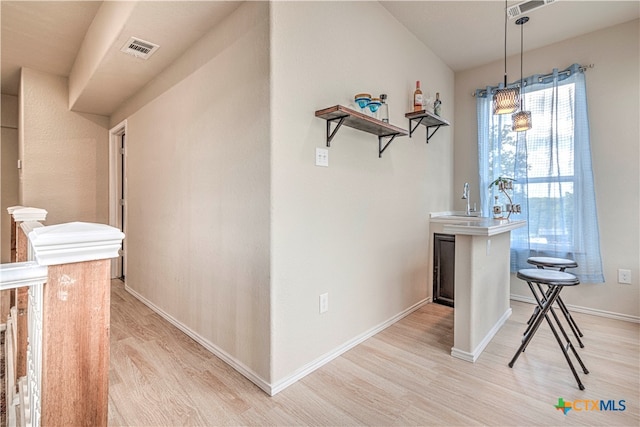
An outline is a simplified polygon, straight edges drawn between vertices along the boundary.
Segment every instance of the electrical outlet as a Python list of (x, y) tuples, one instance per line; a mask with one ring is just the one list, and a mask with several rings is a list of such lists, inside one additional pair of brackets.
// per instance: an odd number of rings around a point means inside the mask
[(625, 284), (630, 284), (632, 283), (631, 278), (631, 270), (625, 269), (618, 269), (618, 283)]
[(328, 167), (329, 165), (329, 158), (328, 160), (329, 154), (328, 149), (322, 148), (316, 148), (316, 152), (315, 163), (316, 166)]
[(324, 293), (319, 296), (319, 313), (322, 314), (328, 311), (328, 293)]

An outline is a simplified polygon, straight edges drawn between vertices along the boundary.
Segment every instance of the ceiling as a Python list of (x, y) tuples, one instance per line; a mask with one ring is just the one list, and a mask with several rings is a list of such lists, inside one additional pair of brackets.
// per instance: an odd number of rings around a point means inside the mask
[[(504, 57), (504, 1), (476, 1), (382, 1), (383, 6), (451, 68), (457, 72), (489, 63)], [(531, 50), (564, 40), (635, 19), (640, 18), (640, 1), (600, 1), (582, 0), (578, 1), (556, 0), (556, 1), (526, 14), (531, 20), (523, 27), (524, 51)], [(520, 53), (520, 27), (516, 25), (515, 20), (508, 20), (507, 41), (507, 55)], [(520, 4), (523, 0), (514, 1), (508, 0), (508, 6)]]
[[(19, 69), (23, 66), (61, 76), (69, 76), (79, 50), (95, 17), (105, 13), (103, 6), (114, 7), (117, 3), (132, 5), (87, 86), (86, 95), (80, 97), (74, 107), (78, 111), (109, 115), (123, 102), (138, 91), (213, 27), (221, 22), (240, 5), (240, 1), (142, 1), (120, 2), (84, 1), (1, 1), (1, 89), (3, 94), (18, 95)], [(381, 1), (382, 5), (400, 22), (456, 72), (493, 62), (504, 56), (504, 2), (474, 0), (470, 1)], [(640, 14), (640, 1), (579, 1), (557, 0), (551, 4), (526, 14), (531, 18), (524, 31), (525, 51), (530, 50), (638, 18)], [(146, 62), (119, 52), (120, 48), (132, 35), (160, 45), (160, 49)], [(511, 19), (508, 24), (508, 55), (519, 53), (519, 29)], [(509, 7), (521, 2), (508, 0)]]

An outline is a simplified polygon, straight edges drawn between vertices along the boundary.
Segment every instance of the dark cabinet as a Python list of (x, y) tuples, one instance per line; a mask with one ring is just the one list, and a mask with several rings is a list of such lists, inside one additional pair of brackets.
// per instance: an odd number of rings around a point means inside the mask
[(434, 233), (433, 286), (433, 302), (449, 306), (454, 307), (454, 298), (455, 250), (455, 236), (453, 235)]

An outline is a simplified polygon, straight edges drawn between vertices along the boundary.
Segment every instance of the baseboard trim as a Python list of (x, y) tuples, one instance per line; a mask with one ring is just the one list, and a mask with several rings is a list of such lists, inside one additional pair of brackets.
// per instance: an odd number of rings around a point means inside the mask
[(318, 358), (297, 370), (289, 376), (284, 378), (272, 385), (272, 396), (278, 393), (329, 362), (361, 343), (385, 329), (430, 302), (432, 298), (426, 298), (413, 305), (405, 310), (363, 333), (348, 341), (340, 346)]
[(510, 307), (494, 325), (484, 338), (471, 353), (453, 347), (451, 350), (451, 356), (473, 363), (477, 360), (486, 347), (512, 314), (512, 310)]
[[(619, 313), (585, 307), (568, 304), (564, 304), (572, 311), (591, 315), (625, 321), (633, 323), (640, 323), (640, 317)], [(537, 305), (535, 298), (531, 297), (511, 294), (509, 299), (516, 301)]]
[(297, 370), (291, 375), (273, 384), (268, 383), (244, 364), (179, 321), (132, 288), (125, 284), (125, 290), (160, 316), (179, 329), (252, 382), (267, 394), (273, 396), (312, 372), (333, 360), (347, 351), (395, 323), (431, 301), (431, 297), (424, 299), (384, 322), (349, 341)]
[(222, 349), (209, 341), (179, 321), (139, 293), (125, 284), (125, 290), (156, 313), (190, 337), (252, 382), (266, 393), (272, 395), (272, 386), (240, 361), (239, 361)]

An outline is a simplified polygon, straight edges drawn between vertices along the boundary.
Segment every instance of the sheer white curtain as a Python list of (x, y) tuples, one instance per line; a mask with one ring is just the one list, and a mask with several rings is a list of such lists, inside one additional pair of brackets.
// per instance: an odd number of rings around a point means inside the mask
[(525, 132), (512, 132), (511, 115), (492, 115), (492, 93), (496, 86), (476, 91), (478, 123), (479, 170), (481, 187), (481, 205), (484, 212), (490, 212), (497, 195), (501, 204), (507, 202), (490, 183), (500, 176), (514, 178), (513, 203), (522, 205), (522, 213), (511, 218), (527, 220), (527, 226), (513, 231), (511, 239), (511, 269), (530, 268), (526, 261), (529, 256), (549, 256), (574, 259), (580, 266), (573, 271), (584, 284), (604, 282), (600, 252), (595, 193), (591, 159), (585, 79), (583, 69), (576, 64), (562, 71), (555, 69), (548, 75), (534, 75), (524, 80), (525, 109), (532, 112), (533, 128)]

